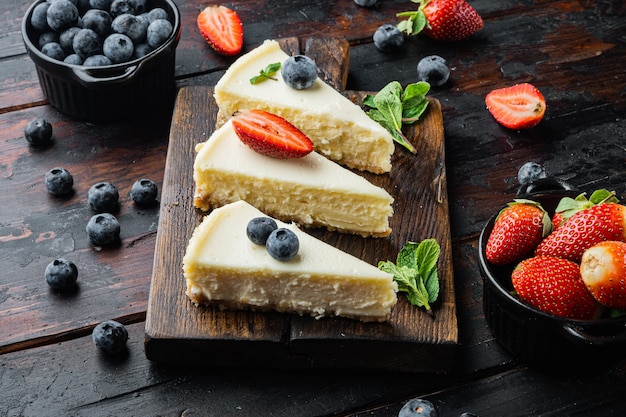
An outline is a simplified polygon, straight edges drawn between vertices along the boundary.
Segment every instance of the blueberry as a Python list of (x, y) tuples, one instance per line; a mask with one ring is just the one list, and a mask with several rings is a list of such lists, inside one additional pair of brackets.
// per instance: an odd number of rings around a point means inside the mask
[(92, 9), (109, 10), (113, 0), (89, 0), (89, 4)]
[(158, 189), (156, 185), (152, 180), (148, 179), (141, 179), (136, 181), (131, 188), (130, 195), (132, 200), (137, 204), (143, 206), (148, 206), (153, 204), (156, 200)]
[(92, 331), (92, 340), (95, 346), (104, 353), (109, 354), (114, 354), (119, 353), (126, 348), (128, 337), (128, 331), (124, 325), (114, 320), (108, 320), (98, 324)]
[(74, 50), (80, 57), (84, 59), (90, 56), (98, 54), (101, 51), (102, 47), (100, 39), (97, 33), (90, 29), (82, 29), (76, 33), (73, 39), (72, 44)]
[(154, 22), (156, 20), (162, 19), (169, 20), (168, 12), (163, 9), (164, 8), (157, 8), (159, 7), (151, 9), (148, 13), (148, 18), (150, 23)]
[(375, 31), (373, 36), (373, 40), (376, 47), (380, 50), (384, 52), (393, 52), (399, 50), (403, 46), (404, 42), (404, 37), (402, 33), (396, 26), (389, 24), (384, 24)]
[(34, 8), (32, 13), (30, 22), (34, 29), (40, 32), (48, 31), (51, 29), (47, 21), (47, 11), (51, 3), (45, 2), (39, 4)]
[(93, 55), (86, 58), (83, 62), (83, 66), (88, 67), (92, 67), (112, 65), (113, 63), (107, 56), (99, 54), (95, 55)]
[(44, 179), (44, 183), (48, 192), (54, 195), (65, 195), (71, 192), (74, 183), (73, 176), (65, 168), (57, 167), (50, 170), (45, 174)]
[(66, 56), (63, 62), (68, 64), (77, 65), (83, 65), (83, 59), (77, 54), (71, 54), (67, 56)]
[(418, 416), (423, 417), (438, 417), (439, 413), (433, 403), (427, 400), (416, 398), (410, 400), (403, 406), (398, 415), (398, 417), (414, 417)]
[(66, 55), (63, 49), (59, 43), (55, 42), (48, 42), (41, 48), (41, 52), (45, 55), (51, 58), (56, 60), (63, 61)]
[(51, 142), (53, 129), (51, 124), (46, 120), (42, 118), (37, 118), (37, 119), (30, 121), (26, 126), (24, 130), (24, 134), (27, 141), (32, 145), (37, 147), (48, 146)]
[(377, 2), (377, 0), (354, 0), (354, 2), (358, 5), (362, 7), (370, 7), (376, 4)]
[(138, 15), (143, 14), (143, 13), (148, 11), (147, 4), (147, 0), (128, 0), (128, 1), (132, 8), (132, 13), (136, 15)]
[(546, 178), (548, 174), (545, 168), (541, 165), (535, 162), (530, 161), (525, 163), (519, 168), (517, 176), (518, 181), (520, 185), (525, 185), (537, 179)]
[(75, 26), (79, 20), (79, 13), (77, 8), (70, 0), (57, 0), (50, 4), (47, 10), (46, 17), (49, 27), (54, 30), (60, 32), (68, 27)]
[(133, 54), (132, 59), (135, 59), (142, 58), (154, 50), (146, 43), (140, 43), (135, 46)]
[(446, 83), (450, 74), (450, 70), (445, 59), (437, 55), (433, 55), (422, 58), (417, 65), (417, 72), (419, 81), (424, 81), (428, 83), (432, 86), (440, 86)]
[(92, 245), (102, 246), (111, 244), (116, 242), (119, 240), (120, 232), (120, 224), (116, 217), (109, 213), (98, 213), (100, 214), (93, 215), (88, 222), (86, 228), (86, 232)]
[(282, 65), (281, 72), (283, 80), (289, 87), (300, 90), (312, 87), (318, 76), (317, 73), (317, 65), (312, 59), (304, 55), (296, 55), (288, 58)]
[(133, 6), (131, 5), (129, 0), (113, 0), (110, 7), (109, 12), (112, 18), (116, 17), (123, 14), (133, 13), (134, 11)]
[(91, 29), (98, 34), (101, 39), (105, 37), (109, 34), (111, 30), (112, 20), (111, 15), (107, 12), (103, 10), (97, 9), (90, 9), (83, 15), (82, 20), (82, 27), (86, 29)]
[(64, 258), (59, 258), (48, 264), (45, 270), (45, 279), (49, 286), (56, 290), (65, 291), (74, 288), (78, 275), (78, 269), (74, 263)]
[(132, 57), (134, 48), (133, 45), (133, 41), (127, 36), (123, 34), (115, 33), (110, 35), (104, 40), (103, 47), (103, 53), (114, 63), (120, 63), (128, 61)]
[(54, 42), (59, 43), (59, 35), (57, 32), (53, 31), (48, 31), (43, 33), (39, 36), (38, 43), (40, 50), (45, 45), (49, 43)]
[(265, 245), (270, 234), (278, 228), (277, 224), (274, 219), (267, 217), (257, 217), (250, 220), (247, 225), (246, 230), (247, 235), (250, 240), (254, 243), (258, 245)]
[(62, 32), (59, 36), (59, 43), (66, 54), (73, 54), (74, 52), (73, 45), (72, 47), (74, 36), (82, 29), (78, 27), (71, 27)]
[(119, 198), (119, 194), (117, 188), (109, 182), (100, 182), (91, 186), (89, 190), (87, 199), (89, 204), (93, 210), (100, 213), (105, 212), (113, 212), (117, 207)]
[(293, 258), (298, 253), (299, 247), (299, 241), (297, 235), (291, 230), (284, 228), (279, 228), (270, 233), (267, 239), (266, 244), (267, 251), (270, 255), (273, 258), (280, 261), (287, 261)]
[(173, 32), (173, 28), (171, 23), (167, 20), (163, 19), (157, 19), (150, 23), (147, 29), (146, 38), (148, 43), (151, 47), (155, 49), (165, 43), (165, 42)]
[(147, 34), (147, 30), (149, 23), (146, 19), (135, 16), (131, 14), (122, 14), (114, 19), (111, 25), (112, 32), (123, 34), (127, 36), (136, 44), (144, 42)]

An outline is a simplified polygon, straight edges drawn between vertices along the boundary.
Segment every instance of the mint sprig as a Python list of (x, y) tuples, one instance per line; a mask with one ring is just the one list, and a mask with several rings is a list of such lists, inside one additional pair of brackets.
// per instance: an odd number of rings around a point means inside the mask
[(378, 268), (393, 275), (394, 279), (398, 286), (398, 290), (406, 293), (407, 299), (414, 305), (420, 307), (424, 307), (427, 312), (432, 315), (431, 304), (437, 300), (439, 292), (439, 283), (437, 269), (437, 264), (440, 253), (440, 247), (438, 243), (434, 238), (426, 239), (419, 243), (411, 242), (407, 242), (399, 253), (395, 264), (390, 261), (382, 261), (378, 263)]
[(363, 99), (363, 104), (371, 109), (367, 111), (368, 116), (380, 124), (389, 131), (396, 142), (403, 146), (411, 152), (416, 154), (416, 150), (414, 147), (402, 132), (403, 125), (415, 123), (425, 111), (429, 102), (426, 96), (430, 89), (430, 85), (422, 81), (408, 85), (404, 90), (398, 81), (392, 81), (384, 87), (375, 95), (368, 95)]
[(274, 75), (281, 67), (281, 62), (272, 63), (267, 65), (264, 69), (260, 70), (259, 75), (255, 76), (250, 79), (250, 84), (255, 84), (268, 79), (276, 80)]

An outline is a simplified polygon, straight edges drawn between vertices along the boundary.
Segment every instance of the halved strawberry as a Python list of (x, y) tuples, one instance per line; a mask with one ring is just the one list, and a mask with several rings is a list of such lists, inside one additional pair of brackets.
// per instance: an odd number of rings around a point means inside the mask
[(588, 289), (596, 300), (606, 307), (621, 310), (626, 310), (626, 243), (619, 241), (605, 241), (597, 244), (588, 249), (583, 253), (580, 268), (582, 278)]
[(220, 54), (228, 56), (238, 55), (241, 51), (243, 46), (243, 26), (239, 17), (235, 11), (224, 6), (213, 5), (207, 7), (198, 15), (197, 22), (198, 27), (202, 35), (212, 48)]
[(492, 115), (499, 123), (508, 128), (515, 129), (524, 129), (536, 126), (541, 121), (544, 116), (546, 108), (546, 104), (545, 99), (540, 91), (528, 82), (507, 87), (493, 90), (485, 98), (487, 108)]
[(285, 119), (275, 114), (262, 110), (254, 109), (256, 110), (243, 110), (236, 113), (231, 119), (234, 129), (241, 141), (254, 150), (262, 154), (282, 159), (303, 157), (313, 150), (313, 142), (301, 131)]

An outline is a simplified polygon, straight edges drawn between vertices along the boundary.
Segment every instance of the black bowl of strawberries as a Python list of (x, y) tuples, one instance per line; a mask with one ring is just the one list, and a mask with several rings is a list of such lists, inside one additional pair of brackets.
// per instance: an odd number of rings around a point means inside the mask
[(521, 189), (517, 197), (492, 217), (483, 229), (479, 241), (479, 262), (484, 281), (483, 292), (483, 306), (486, 319), (495, 338), (518, 359), (532, 366), (573, 372), (592, 371), (610, 364), (625, 356), (626, 352), (626, 206), (620, 204), (615, 196), (607, 190), (599, 190), (587, 195), (560, 181), (545, 178)]

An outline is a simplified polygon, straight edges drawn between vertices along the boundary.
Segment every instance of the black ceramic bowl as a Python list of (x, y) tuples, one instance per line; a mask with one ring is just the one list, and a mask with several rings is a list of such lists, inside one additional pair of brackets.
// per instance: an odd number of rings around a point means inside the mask
[[(592, 371), (610, 364), (623, 357), (626, 352), (626, 316), (610, 317), (593, 320), (575, 320), (563, 318), (542, 312), (520, 301), (512, 292), (511, 273), (514, 266), (502, 267), (494, 266), (487, 261), (485, 255), (485, 247), (496, 217), (496, 212), (483, 229), (479, 241), (479, 259), (481, 271), (484, 280), (483, 291), (483, 307), (485, 316), (491, 331), (498, 342), (517, 358), (528, 364), (539, 368), (557, 370), (569, 372)], [(563, 183), (551, 181), (535, 183), (530, 187), (521, 191), (518, 196), (540, 202), (551, 216), (560, 199), (565, 196), (575, 197), (579, 192)]]
[(173, 27), (172, 33), (165, 43), (144, 57), (123, 63), (99, 67), (87, 67), (68, 64), (51, 58), (42, 53), (37, 46), (39, 34), (29, 22), (35, 6), (47, 0), (37, 0), (27, 11), (22, 21), (22, 37), (28, 54), (35, 64), (40, 85), (45, 96), (52, 105), (62, 112), (77, 119), (93, 121), (108, 121), (134, 118), (169, 108), (175, 95), (174, 69), (175, 65), (175, 50), (181, 35), (181, 20), (178, 8), (173, 0), (149, 0), (150, 8), (160, 7), (167, 11)]

